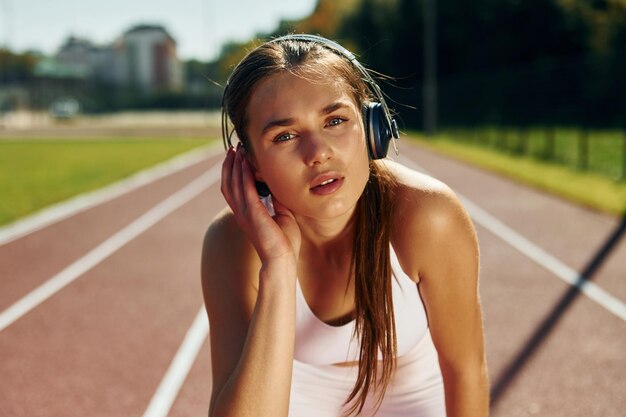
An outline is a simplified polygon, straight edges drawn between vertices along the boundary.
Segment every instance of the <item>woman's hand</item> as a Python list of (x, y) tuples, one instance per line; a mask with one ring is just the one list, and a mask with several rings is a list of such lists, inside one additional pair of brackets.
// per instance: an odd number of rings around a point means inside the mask
[(238, 145), (236, 149), (230, 148), (227, 153), (222, 169), (221, 191), (234, 214), (236, 220), (255, 248), (263, 264), (276, 260), (288, 260), (296, 262), (298, 257), (301, 241), (300, 230), (292, 213), (277, 200), (273, 199), (275, 216), (271, 217), (257, 194), (251, 165), (242, 146)]

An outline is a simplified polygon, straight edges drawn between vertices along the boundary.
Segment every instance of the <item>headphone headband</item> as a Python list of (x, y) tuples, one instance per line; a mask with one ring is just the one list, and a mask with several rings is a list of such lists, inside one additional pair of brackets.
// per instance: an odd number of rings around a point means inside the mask
[(305, 34), (290, 34), (275, 38), (265, 43), (278, 43), (284, 41), (291, 41), (289, 40), (298, 41), (311, 42), (321, 44), (339, 53), (357, 65), (362, 66), (358, 62), (355, 55), (347, 49), (342, 46), (336, 42), (326, 38), (317, 35)]

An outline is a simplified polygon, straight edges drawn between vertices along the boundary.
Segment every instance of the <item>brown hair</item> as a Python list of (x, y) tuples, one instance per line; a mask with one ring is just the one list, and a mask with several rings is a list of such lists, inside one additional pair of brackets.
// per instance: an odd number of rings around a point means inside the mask
[[(379, 389), (376, 407), (380, 405), (396, 364), (397, 346), (392, 296), (389, 240), (396, 182), (391, 174), (371, 160), (369, 179), (356, 207), (352, 267), (355, 283), (356, 334), (361, 342), (357, 381), (345, 404), (353, 402), (347, 412), (351, 414), (361, 412), (370, 389)], [(285, 71), (309, 79), (328, 78), (329, 73), (335, 74), (351, 92), (356, 104), (362, 107), (364, 103), (372, 99), (370, 91), (361, 74), (349, 60), (317, 42), (291, 40), (265, 43), (252, 51), (234, 68), (223, 96), (223, 138), (225, 145), (230, 143), (228, 119), (232, 121), (236, 134), (246, 148), (253, 152), (247, 133), (247, 106), (256, 85), (268, 77)], [(382, 363), (379, 369), (378, 351), (382, 354)]]

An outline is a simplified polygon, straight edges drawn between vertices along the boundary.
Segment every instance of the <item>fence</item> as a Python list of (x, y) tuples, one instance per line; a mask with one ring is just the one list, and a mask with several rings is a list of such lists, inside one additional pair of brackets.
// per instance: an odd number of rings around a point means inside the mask
[(626, 181), (626, 131), (618, 130), (599, 130), (545, 127), (519, 128), (487, 127), (478, 128), (462, 128), (446, 129), (441, 132), (442, 137), (474, 145), (487, 147), (518, 156), (525, 156), (540, 160), (563, 165), (582, 171), (600, 174), (615, 180)]

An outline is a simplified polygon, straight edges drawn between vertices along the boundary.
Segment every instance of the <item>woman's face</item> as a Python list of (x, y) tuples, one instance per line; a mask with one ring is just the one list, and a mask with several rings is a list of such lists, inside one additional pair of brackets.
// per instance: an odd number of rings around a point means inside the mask
[(253, 152), (252, 161), (255, 167), (257, 180), (267, 183), (274, 198), (291, 210), (295, 215), (320, 219), (328, 219), (343, 215), (350, 215), (363, 191), (369, 176), (369, 161), (365, 141), (361, 112), (344, 81), (310, 81), (288, 73), (280, 73), (264, 80), (257, 85), (247, 107), (248, 133)]

